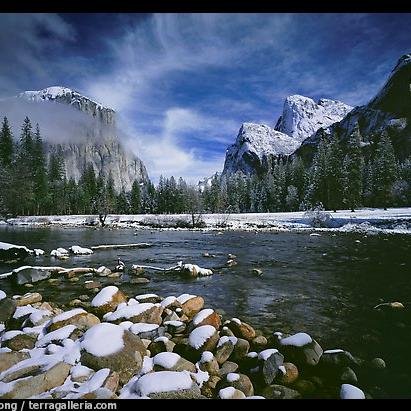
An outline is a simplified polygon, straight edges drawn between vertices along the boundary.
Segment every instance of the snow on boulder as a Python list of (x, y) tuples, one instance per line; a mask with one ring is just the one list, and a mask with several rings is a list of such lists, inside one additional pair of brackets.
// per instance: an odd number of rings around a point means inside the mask
[(71, 324), (82, 330), (88, 329), (101, 322), (100, 321), (99, 318), (92, 314), (87, 312), (81, 308), (77, 308), (62, 313), (54, 317), (50, 322), (47, 328), (49, 332), (50, 332)]
[(0, 290), (0, 301), (6, 298), (6, 293), (2, 290)]
[(319, 344), (306, 333), (298, 333), (291, 336), (279, 339), (278, 342), (280, 347), (284, 354), (289, 360), (297, 365), (303, 366), (304, 365), (316, 365), (319, 361), (323, 353), (323, 350)]
[(88, 248), (84, 248), (77, 245), (74, 245), (69, 248), (70, 252), (76, 255), (86, 255), (93, 254), (93, 250), (92, 250)]
[(214, 310), (210, 309), (204, 309), (200, 311), (193, 317), (193, 318), (192, 322), (194, 327), (196, 327), (204, 325), (212, 325), (214, 328), (219, 329), (221, 325), (221, 319), (220, 317)]
[(197, 296), (188, 294), (181, 294), (177, 299), (177, 300), (181, 305), (184, 314), (189, 318), (191, 318), (196, 314), (203, 308), (204, 304), (204, 300), (201, 296)]
[(69, 253), (66, 249), (60, 247), (56, 249), (51, 251), (50, 255), (57, 258), (62, 259), (63, 259), (67, 258)]
[(149, 373), (139, 378), (133, 388), (134, 392), (141, 397), (147, 397), (159, 399), (178, 399), (201, 398), (201, 392), (199, 386), (193, 381), (189, 372), (185, 371), (178, 372), (172, 371), (158, 371), (160, 372)]
[(254, 329), (248, 324), (237, 319), (238, 318), (233, 318), (227, 325), (229, 329), (233, 332), (236, 337), (244, 339), (250, 342), (251, 341), (256, 337), (256, 333)]
[(97, 274), (101, 277), (105, 277), (111, 274), (112, 273), (110, 269), (104, 266), (100, 266), (96, 271)]
[(16, 281), (20, 285), (28, 283), (32, 283), (40, 281), (46, 279), (50, 278), (54, 274), (56, 274), (63, 269), (60, 267), (51, 267), (29, 266), (22, 266), (17, 268), (12, 271), (12, 280)]
[(82, 351), (81, 358), (81, 363), (86, 366), (96, 370), (104, 368), (108, 368), (119, 373), (120, 380), (123, 384), (129, 380), (131, 376), (137, 373), (141, 370), (144, 355), (146, 354), (146, 349), (139, 337), (117, 325), (108, 323), (100, 323), (86, 331), (81, 340), (81, 347)]
[(208, 276), (213, 274), (213, 270), (209, 269), (202, 268), (197, 265), (193, 264), (185, 264), (181, 267), (181, 271), (183, 274), (187, 274), (193, 277), (202, 276)]
[(271, 384), (279, 372), (281, 367), (283, 366), (284, 356), (276, 349), (268, 349), (261, 351), (258, 355), (258, 359), (260, 362), (260, 370), (262, 374), (264, 380), (267, 385)]
[(164, 334), (164, 329), (160, 328), (158, 324), (138, 323), (134, 323), (133, 325), (130, 321), (131, 325), (129, 329), (132, 333), (141, 337), (139, 338), (152, 340)]
[(36, 249), (36, 247), (33, 251), (35, 256), (43, 256), (45, 253), (45, 251), (41, 249)]
[(21, 260), (25, 258), (30, 254), (34, 252), (31, 250), (24, 246), (21, 246), (3, 242), (0, 242), (0, 261), (6, 262), (8, 261), (12, 261)]
[(77, 327), (74, 325), (68, 325), (66, 326), (58, 329), (49, 333), (48, 333), (43, 337), (39, 338), (37, 342), (36, 343), (36, 347), (44, 347), (49, 344), (52, 343), (60, 342), (70, 337), (71, 334), (75, 331)]
[(50, 390), (63, 384), (69, 374), (71, 366), (64, 362), (58, 362), (50, 368), (43, 372), (34, 376), (22, 378), (6, 383), (0, 383), (0, 399), (17, 399), (36, 398), (40, 395)]
[(365, 399), (365, 395), (363, 391), (357, 387), (354, 386), (350, 384), (343, 384), (341, 385), (340, 394), (340, 398), (343, 399)]
[(206, 351), (213, 351), (219, 339), (219, 336), (217, 331), (213, 326), (209, 325), (205, 325), (196, 328), (190, 333), (189, 338), (189, 345), (196, 350), (201, 352)]
[(112, 312), (116, 309), (119, 304), (127, 301), (125, 295), (115, 286), (107, 286), (98, 292), (91, 302), (91, 306), (93, 310), (98, 316), (102, 316), (107, 313)]
[(218, 394), (219, 398), (222, 399), (242, 399), (246, 398), (245, 394), (241, 391), (233, 387), (227, 387), (225, 388), (220, 390)]
[(313, 341), (311, 337), (308, 334), (304, 333), (298, 333), (288, 337), (284, 338), (280, 340), (280, 345), (285, 345), (297, 347), (302, 347), (306, 345), (311, 343)]
[(169, 296), (162, 300), (160, 304), (163, 308), (171, 308), (169, 309), (176, 308), (180, 308), (181, 306), (181, 304), (175, 296)]
[(221, 365), (226, 362), (233, 352), (236, 345), (238, 341), (237, 337), (233, 336), (232, 337), (226, 336), (222, 336), (219, 340), (217, 344), (217, 347), (215, 353), (215, 357), (219, 365)]
[(117, 323), (125, 320), (129, 320), (135, 323), (151, 323), (160, 325), (162, 321), (161, 315), (163, 310), (159, 304), (145, 303), (135, 303), (135, 304), (123, 306), (122, 307), (118, 306), (116, 311), (104, 315), (104, 320), (110, 322), (115, 322)]
[(184, 370), (192, 372), (196, 372), (196, 368), (193, 363), (185, 359), (178, 354), (171, 352), (163, 352), (156, 354), (153, 358), (154, 371), (161, 371), (165, 370), (170, 371), (184, 371)]
[(163, 299), (156, 294), (150, 293), (147, 294), (144, 294), (138, 295), (134, 297), (139, 303), (160, 303), (162, 300)]

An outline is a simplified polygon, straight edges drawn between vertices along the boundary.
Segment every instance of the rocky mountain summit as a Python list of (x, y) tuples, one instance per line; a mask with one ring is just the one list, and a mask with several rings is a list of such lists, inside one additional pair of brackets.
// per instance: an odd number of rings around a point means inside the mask
[(411, 154), (411, 53), (400, 58), (383, 87), (368, 104), (356, 107), (340, 121), (323, 130), (319, 130), (303, 142), (295, 154), (305, 157), (311, 157), (316, 148), (322, 133), (335, 134), (343, 142), (347, 141), (355, 128), (358, 127), (361, 135), (363, 146), (367, 146), (374, 142), (375, 138), (383, 132), (387, 133), (392, 142), (398, 158), (404, 158)]
[(78, 181), (86, 165), (91, 163), (96, 174), (103, 172), (107, 177), (110, 173), (113, 177), (115, 189), (129, 191), (134, 181), (144, 183), (148, 181), (148, 175), (144, 164), (140, 159), (124, 146), (120, 136), (124, 135), (118, 126), (115, 111), (69, 88), (58, 86), (55, 86), (36, 91), (26, 91), (21, 93), (14, 98), (1, 102), (1, 111), (10, 118), (13, 124), (20, 125), (24, 116), (29, 116), (33, 124), (39, 123), (44, 140), (48, 143), (49, 151), (60, 148), (63, 154), (65, 162), (66, 178), (73, 178)]

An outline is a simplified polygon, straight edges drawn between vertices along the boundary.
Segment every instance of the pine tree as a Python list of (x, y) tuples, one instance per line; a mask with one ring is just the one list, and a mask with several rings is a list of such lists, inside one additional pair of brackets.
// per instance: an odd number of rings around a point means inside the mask
[(374, 190), (376, 197), (377, 204), (381, 206), (386, 210), (392, 198), (392, 187), (397, 175), (397, 168), (394, 150), (390, 139), (386, 131), (383, 131), (377, 144), (374, 158), (373, 177)]
[(358, 124), (357, 125), (350, 137), (347, 146), (347, 150), (343, 162), (342, 172), (343, 184), (343, 202), (354, 212), (356, 207), (360, 206), (363, 189), (363, 185), (364, 161), (361, 149), (361, 136)]
[(340, 147), (339, 141), (336, 135), (332, 135), (329, 143), (327, 149), (326, 181), (327, 191), (327, 196), (326, 201), (327, 207), (335, 211), (340, 207), (342, 200), (342, 151)]
[(27, 116), (23, 122), (20, 140), (18, 145), (16, 162), (12, 180), (13, 196), (17, 213), (27, 215), (31, 213), (34, 207), (34, 181), (33, 164), (34, 142), (32, 134), (32, 126), (29, 118)]
[(57, 146), (51, 151), (49, 158), (47, 175), (48, 185), (47, 207), (49, 213), (58, 213), (58, 210), (62, 208), (63, 204), (61, 204), (64, 191), (64, 185), (65, 169), (64, 160), (61, 147)]
[(141, 211), (141, 194), (140, 185), (137, 180), (134, 180), (131, 191), (130, 196), (130, 212), (133, 214), (139, 214)]
[(35, 213), (40, 215), (40, 211), (44, 211), (45, 201), (47, 194), (47, 185), (46, 162), (42, 138), (40, 132), (39, 126), (37, 123), (33, 144), (33, 169), (34, 187), (34, 191)]
[(14, 145), (12, 133), (11, 129), (9, 125), (7, 117), (4, 117), (0, 134), (0, 161), (3, 165), (7, 167), (11, 166), (13, 159), (14, 149)]

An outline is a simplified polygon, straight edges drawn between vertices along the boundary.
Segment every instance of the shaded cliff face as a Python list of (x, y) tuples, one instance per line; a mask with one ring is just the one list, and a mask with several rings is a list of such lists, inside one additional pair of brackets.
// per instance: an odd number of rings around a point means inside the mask
[(65, 159), (66, 177), (73, 178), (78, 181), (86, 164), (92, 164), (97, 175), (102, 172), (107, 176), (111, 173), (114, 180), (115, 189), (129, 191), (135, 179), (140, 183), (146, 183), (149, 179), (143, 162), (122, 144), (119, 138), (120, 132), (117, 126), (115, 111), (100, 104), (70, 89), (63, 87), (50, 87), (43, 90), (22, 92), (16, 98), (0, 102), (0, 112), (10, 118), (10, 122), (15, 125), (15, 135), (19, 135), (19, 128), (25, 116), (29, 116), (33, 124), (39, 123), (43, 137), (51, 151), (58, 144), (61, 148)]
[(312, 158), (322, 134), (334, 134), (344, 143), (349, 139), (354, 129), (358, 125), (363, 145), (367, 146), (374, 141), (375, 137), (386, 131), (391, 139), (398, 158), (403, 159), (411, 154), (411, 53), (401, 57), (383, 87), (369, 103), (355, 108), (340, 121), (323, 130), (320, 130), (305, 140), (295, 154), (308, 159)]

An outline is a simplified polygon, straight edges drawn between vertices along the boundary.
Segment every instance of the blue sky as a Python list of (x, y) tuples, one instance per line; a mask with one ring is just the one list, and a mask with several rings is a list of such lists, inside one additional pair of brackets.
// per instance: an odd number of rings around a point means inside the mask
[(317, 99), (322, 97), (337, 99), (354, 106), (366, 103), (380, 89), (400, 55), (411, 52), (411, 14), (295, 14), (22, 14), (0, 15), (0, 95), (10, 95), (28, 89), (38, 89), (53, 85), (62, 85), (73, 88), (118, 111), (122, 124), (130, 137), (126, 142), (144, 161), (154, 182), (160, 174), (182, 176), (193, 182), (222, 168), (227, 145), (233, 143), (241, 123), (249, 121), (274, 126), (281, 112), (284, 98), (291, 94), (301, 94)]

